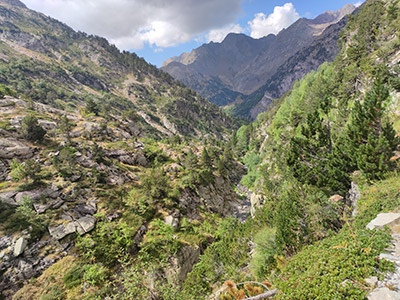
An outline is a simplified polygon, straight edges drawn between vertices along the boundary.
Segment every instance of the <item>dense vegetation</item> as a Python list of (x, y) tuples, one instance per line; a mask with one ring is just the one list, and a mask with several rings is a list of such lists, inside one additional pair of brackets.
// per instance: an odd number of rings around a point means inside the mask
[[(368, 291), (364, 278), (374, 275), (381, 277), (392, 268), (391, 264), (375, 258), (388, 246), (390, 235), (386, 230), (367, 230), (364, 226), (380, 212), (399, 208), (399, 180), (395, 152), (399, 146), (398, 96), (400, 91), (398, 62), (393, 58), (398, 52), (400, 24), (399, 1), (369, 0), (349, 22), (340, 37), (342, 51), (333, 63), (325, 64), (296, 83), (291, 91), (273, 103), (254, 123), (243, 126), (227, 139), (236, 123), (192, 92), (134, 55), (120, 52), (102, 39), (77, 33), (57, 22), (53, 24), (67, 46), (61, 60), (55, 59), (45, 47), (35, 51), (45, 60), (27, 58), (1, 42), (0, 50), (11, 57), (8, 62), (0, 60), (0, 95), (21, 96), (24, 101), (6, 98), (1, 103), (8, 111), (0, 121), (0, 129), (7, 140), (17, 139), (34, 150), (33, 158), (12, 160), (6, 168), (12, 181), (0, 183), (0, 192), (40, 191), (54, 186), (69, 196), (63, 207), (52, 207), (39, 214), (39, 209), (52, 201), (44, 196), (37, 199), (24, 198), (14, 207), (0, 202), (0, 233), (14, 237), (27, 229), (33, 241), (49, 239), (48, 228), (68, 223), (64, 216), (84, 200), (83, 211), (90, 211), (90, 202), (95, 199), (97, 207), (93, 213), (97, 221), (95, 229), (85, 235), (75, 232), (44, 248), (45, 257), (61, 259), (15, 294), (14, 299), (204, 299), (217, 290), (222, 291), (222, 299), (239, 299), (264, 292), (266, 287), (279, 289), (276, 299), (364, 299)], [(236, 204), (246, 200), (243, 186), (252, 190), (257, 201), (253, 217), (241, 218), (233, 214)], [(19, 32), (49, 34), (48, 19), (40, 15), (33, 24), (15, 17)], [(85, 53), (88, 43), (104, 50), (102, 62), (94, 62)], [(356, 206), (358, 215), (352, 216), (353, 204), (348, 192), (353, 181), (362, 192)], [(59, 244), (71, 245), (69, 255), (60, 258)], [(40, 41), (54, 46), (52, 36)], [(176, 134), (166, 134), (167, 127), (175, 128)], [(229, 278), (226, 290), (220, 289)], [(234, 284), (249, 281), (253, 284)]]
[[(366, 293), (364, 279), (378, 270), (385, 271), (387, 266), (377, 264), (375, 258), (384, 248), (389, 239), (387, 233), (366, 231), (364, 226), (380, 212), (396, 209), (398, 205), (395, 188), (391, 186), (398, 179), (395, 160), (391, 160), (400, 143), (396, 134), (398, 118), (396, 110), (399, 88), (398, 65), (391, 60), (397, 51), (399, 26), (398, 14), (399, 6), (398, 1), (367, 1), (357, 15), (351, 17), (347, 26), (341, 33), (342, 50), (334, 62), (322, 65), (317, 72), (313, 72), (295, 84), (292, 90), (281, 99), (277, 99), (253, 124), (241, 127), (232, 140), (234, 154), (248, 166), (248, 173), (241, 182), (261, 196), (261, 205), (255, 218), (228, 230), (221, 243), (208, 248), (188, 278), (187, 286), (196, 291), (196, 285), (212, 289), (208, 282), (219, 282), (230, 279), (239, 282), (251, 279), (268, 280), (281, 290), (278, 298), (287, 299), (363, 299)], [(393, 191), (384, 197), (375, 197), (365, 208), (364, 196), (360, 199), (357, 210), (362, 212), (352, 221), (350, 214), (352, 205), (348, 192), (352, 181), (358, 183), (368, 194), (369, 185), (380, 185)], [(335, 194), (343, 196), (339, 203), (328, 199)], [(238, 254), (248, 252), (255, 251), (252, 257)], [(221, 266), (218, 270), (213, 272), (211, 266)], [(352, 283), (338, 287), (347, 280)], [(255, 242), (255, 246), (249, 246), (249, 241)], [(378, 182), (388, 177), (388, 181)], [(340, 275), (336, 270), (340, 266)]]

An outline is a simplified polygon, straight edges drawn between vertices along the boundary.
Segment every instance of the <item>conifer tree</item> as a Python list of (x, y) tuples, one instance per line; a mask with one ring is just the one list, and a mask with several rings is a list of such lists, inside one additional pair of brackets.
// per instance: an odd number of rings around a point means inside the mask
[(26, 139), (31, 141), (34, 142), (41, 142), (46, 134), (46, 130), (41, 127), (38, 122), (38, 119), (33, 115), (26, 115), (22, 120), (22, 134)]
[(319, 108), (310, 113), (307, 117), (306, 124), (301, 126), (301, 135), (296, 136), (291, 139), (288, 154), (287, 162), (295, 177), (301, 182), (313, 185), (323, 189), (328, 193), (337, 193), (344, 194), (348, 188), (350, 183), (347, 165), (340, 148), (335, 145), (332, 136), (330, 122), (328, 116), (327, 117), (330, 107), (326, 100), (322, 100)]
[(353, 168), (361, 170), (369, 179), (379, 179), (383, 178), (385, 173), (390, 170), (393, 166), (390, 160), (399, 143), (399, 139), (396, 135), (392, 125), (385, 113), (385, 108), (389, 94), (388, 90), (381, 81), (377, 80), (374, 84), (373, 89), (367, 93), (363, 102), (357, 101), (356, 102), (352, 112), (352, 119), (347, 129), (347, 137), (346, 150)]
[(186, 168), (188, 169), (192, 169), (196, 166), (198, 161), (196, 156), (191, 149), (190, 149), (186, 157), (185, 164)]
[(201, 162), (203, 166), (204, 167), (208, 169), (212, 169), (212, 164), (211, 157), (209, 155), (206, 147), (204, 147), (204, 149), (202, 153), (201, 160)]
[(87, 113), (93, 113), (97, 116), (99, 112), (99, 110), (98, 106), (95, 101), (91, 98), (89, 98), (86, 100), (86, 104), (85, 111)]
[(71, 141), (71, 139), (70, 134), (73, 127), (73, 123), (71, 123), (66, 115), (64, 115), (59, 118), (59, 128), (61, 133), (65, 135), (65, 138), (68, 145)]

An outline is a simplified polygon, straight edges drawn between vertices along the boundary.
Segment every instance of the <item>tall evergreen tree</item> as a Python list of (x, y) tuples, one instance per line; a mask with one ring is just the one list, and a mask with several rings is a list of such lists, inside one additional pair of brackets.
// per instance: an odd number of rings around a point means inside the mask
[(59, 120), (58, 120), (60, 132), (65, 136), (66, 143), (68, 144), (72, 141), (71, 140), (70, 134), (74, 125), (68, 118), (66, 115), (61, 115), (63, 116), (60, 116)]
[(399, 144), (399, 139), (396, 135), (392, 125), (387, 116), (385, 110), (389, 96), (389, 91), (379, 79), (374, 84), (371, 91), (367, 93), (363, 102), (357, 101), (356, 102), (352, 112), (352, 119), (347, 129), (347, 153), (354, 167), (360, 170), (370, 179), (379, 179), (383, 178), (384, 174), (394, 166), (390, 160)]
[(208, 169), (212, 169), (212, 163), (210, 155), (209, 155), (206, 147), (204, 147), (201, 158), (201, 162), (203, 166), (204, 167)]
[(350, 183), (349, 177), (347, 173), (348, 170), (342, 153), (339, 147), (334, 145), (328, 113), (330, 106), (325, 99), (321, 103), (319, 109), (316, 109), (307, 116), (306, 124), (301, 126), (301, 134), (292, 138), (290, 142), (287, 164), (292, 170), (294, 175), (300, 182), (313, 185), (322, 188), (328, 193), (337, 193), (344, 194), (348, 188)]

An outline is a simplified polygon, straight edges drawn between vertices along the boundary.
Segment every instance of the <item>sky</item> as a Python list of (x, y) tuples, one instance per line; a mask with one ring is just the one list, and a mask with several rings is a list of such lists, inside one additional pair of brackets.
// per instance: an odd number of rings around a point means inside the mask
[(277, 34), (281, 30), (289, 26), (301, 17), (314, 18), (327, 10), (337, 10), (349, 3), (359, 5), (363, 2), (356, 0), (246, 0), (22, 0), (29, 8), (39, 11), (63, 22), (77, 30), (104, 37), (121, 50), (133, 51), (154, 65), (161, 66), (162, 62), (169, 58), (191, 50), (209, 42), (221, 42), (229, 32), (244, 33), (255, 38), (260, 38), (272, 33)]

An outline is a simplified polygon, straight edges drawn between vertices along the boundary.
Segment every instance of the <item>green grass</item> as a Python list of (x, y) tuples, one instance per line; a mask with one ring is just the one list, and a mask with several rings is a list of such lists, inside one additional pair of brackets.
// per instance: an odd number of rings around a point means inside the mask
[(372, 231), (361, 229), (355, 231), (349, 224), (337, 234), (332, 237), (305, 248), (292, 258), (288, 264), (283, 268), (283, 272), (277, 276), (276, 284), (280, 292), (278, 299), (360, 299), (364, 299), (368, 291), (364, 279), (370, 276), (383, 274), (376, 271), (384, 272), (392, 269), (392, 264), (378, 259), (379, 254), (383, 251), (388, 244), (391, 237), (387, 231)]
[(375, 218), (378, 213), (383, 212), (390, 212), (400, 208), (400, 180), (399, 176), (394, 176), (385, 180), (378, 182), (373, 185), (365, 187), (357, 204), (357, 216), (355, 221), (356, 225), (360, 228), (368, 224), (371, 220)]

